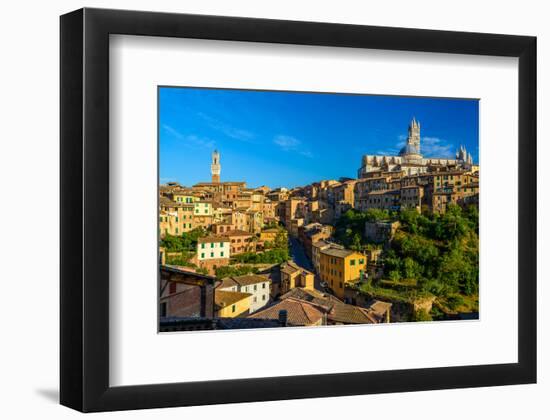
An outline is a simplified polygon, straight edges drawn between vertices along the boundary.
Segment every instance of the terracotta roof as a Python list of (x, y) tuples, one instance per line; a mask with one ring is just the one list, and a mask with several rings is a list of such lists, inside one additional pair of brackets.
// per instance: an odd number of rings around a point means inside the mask
[(286, 262), (281, 264), (281, 271), (290, 274), (294, 273), (298, 271), (304, 272), (307, 274), (314, 274), (299, 265), (297, 265), (294, 261), (290, 260)]
[(313, 242), (312, 245), (314, 247), (319, 248), (327, 246), (328, 248), (330, 245), (331, 244), (323, 240), (318, 240), (320, 241)]
[(259, 311), (249, 316), (248, 318), (262, 319), (279, 319), (279, 313), (282, 309), (287, 311), (287, 321), (288, 325), (297, 326), (305, 326), (317, 324), (323, 317), (323, 312), (307, 302), (290, 299), (286, 299), (265, 309)]
[(215, 305), (220, 308), (226, 307), (240, 301), (250, 297), (252, 295), (248, 293), (235, 292), (231, 291), (225, 291), (217, 289), (215, 291)]
[(325, 254), (331, 256), (342, 258), (344, 258), (354, 254), (360, 254), (355, 251), (350, 250), (346, 249), (330, 248), (322, 250), (320, 252)]
[(229, 242), (229, 240), (227, 237), (219, 236), (207, 236), (209, 237), (204, 237), (198, 238), (198, 243), (204, 243), (223, 242)]
[(270, 281), (266, 277), (258, 275), (242, 275), (240, 276), (236, 276), (230, 277), (233, 281), (241, 286), (245, 286), (249, 285), (262, 283)]
[(233, 230), (228, 231), (221, 234), (223, 236), (250, 236), (254, 235), (252, 233), (237, 229), (233, 229)]
[(175, 207), (179, 204), (169, 198), (165, 196), (160, 196), (159, 201), (159, 202), (161, 206)]
[(351, 324), (367, 324), (378, 323), (384, 320), (386, 311), (391, 308), (391, 304), (379, 301), (375, 301), (369, 308), (363, 308), (358, 306), (347, 304), (332, 295), (315, 290), (308, 290), (300, 288), (294, 288), (280, 298), (282, 300), (289, 299), (303, 301), (311, 304), (326, 313), (328, 320), (338, 323)]
[(288, 292), (280, 297), (280, 300), (284, 300), (289, 298), (297, 300), (301, 300), (320, 307), (327, 312), (331, 310), (333, 306), (337, 303), (343, 303), (332, 295), (323, 293), (316, 290), (308, 290), (301, 288), (293, 288)]
[(369, 307), (369, 309), (373, 311), (376, 315), (381, 316), (385, 316), (386, 312), (391, 309), (392, 305), (391, 303), (375, 300)]
[(335, 304), (327, 316), (331, 321), (340, 323), (351, 324), (368, 324), (379, 323), (379, 320), (367, 309), (356, 306), (343, 303)]
[(239, 285), (230, 277), (225, 277), (227, 278), (223, 278), (219, 284), (218, 283), (217, 289), (221, 290), (231, 288)]

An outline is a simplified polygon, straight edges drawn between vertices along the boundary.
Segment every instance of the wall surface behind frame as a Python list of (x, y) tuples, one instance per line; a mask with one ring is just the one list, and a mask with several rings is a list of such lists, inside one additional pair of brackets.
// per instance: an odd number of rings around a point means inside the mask
[[(79, 1), (59, 0), (55, 2), (22, 1), (5, 4), (1, 16), (2, 64), (1, 71), (2, 93), (0, 97), (2, 113), (0, 167), (2, 202), (0, 209), (1, 255), (0, 259), (2, 340), (0, 363), (2, 400), (0, 414), (9, 419), (28, 418), (57, 419), (76, 418), (80, 414), (58, 405), (58, 340), (59, 156), (59, 48), (59, 15), (83, 6), (164, 11), (396, 26), (533, 35), (538, 35), (539, 112), (538, 139), (547, 139), (550, 135), (550, 123), (541, 117), (550, 113), (550, 86), (546, 74), (550, 74), (550, 29), (547, 24), (544, 1), (527, 0), (522, 2), (466, 0), (455, 2), (397, 0), (392, 2), (301, 1), (190, 0), (184, 3), (161, 0), (153, 2), (142, 0)], [(265, 419), (296, 418), (314, 415), (317, 419), (331, 419), (341, 415), (393, 418), (423, 419), (428, 414), (448, 419), (481, 418), (545, 418), (549, 415), (550, 365), (539, 357), (539, 385), (534, 385), (278, 402), (179, 409), (150, 410), (128, 413), (102, 414), (98, 417), (144, 419), (199, 418), (235, 418), (250, 410), (261, 411)], [(544, 191), (550, 183), (550, 172), (544, 170), (544, 156), (550, 154), (550, 143), (540, 140), (539, 145), (539, 279), (550, 278), (550, 266), (542, 257), (550, 253), (548, 240), (550, 222), (541, 215), (550, 212), (550, 200)], [(539, 356), (549, 353), (549, 336), (550, 308), (542, 304), (550, 288), (539, 281)], [(495, 159), (506, 159), (504, 154)]]

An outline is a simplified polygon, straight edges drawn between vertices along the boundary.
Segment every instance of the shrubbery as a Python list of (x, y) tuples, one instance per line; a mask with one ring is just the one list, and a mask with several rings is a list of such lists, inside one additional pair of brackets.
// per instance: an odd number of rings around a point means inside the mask
[(266, 250), (265, 252), (261, 253), (257, 253), (249, 252), (236, 255), (233, 257), (234, 261), (239, 263), (254, 264), (260, 264), (264, 263), (271, 264), (275, 264), (284, 262), (290, 259), (288, 249), (275, 248), (275, 249)]
[(166, 252), (174, 252), (187, 251), (196, 252), (196, 249), (198, 238), (203, 237), (208, 235), (208, 232), (203, 228), (197, 228), (188, 232), (184, 232), (179, 236), (174, 236), (167, 234), (160, 242), (160, 246), (165, 248)]
[(478, 293), (479, 266), (478, 255), (479, 251), (478, 228), (478, 212), (475, 208), (464, 211), (458, 206), (450, 205), (444, 215), (421, 215), (414, 211), (403, 211), (398, 215), (402, 225), (401, 230), (396, 234), (391, 244), (391, 249), (384, 255), (385, 273), (392, 280), (415, 278), (419, 280), (420, 288), (437, 296), (448, 296), (454, 293), (462, 293), (466, 295), (472, 295)]
[(249, 274), (254, 274), (258, 272), (258, 268), (249, 266), (223, 266), (215, 269), (216, 277), (221, 278), (232, 276), (237, 276)]
[(401, 222), (401, 226), (384, 252), (382, 258), (385, 278), (397, 285), (414, 278), (417, 286), (411, 286), (410, 290), (420, 293), (427, 293), (443, 298), (451, 309), (460, 305), (458, 298), (462, 295), (474, 295), (478, 294), (479, 270), (479, 241), (478, 237), (479, 221), (478, 209), (474, 205), (464, 210), (456, 205), (449, 205), (444, 215), (426, 213), (420, 214), (414, 210), (403, 210), (399, 212), (390, 212), (382, 210), (372, 209), (365, 212), (350, 210), (343, 214), (336, 224), (335, 238), (346, 247), (360, 251), (376, 245), (368, 243), (364, 235), (365, 221), (397, 220)]

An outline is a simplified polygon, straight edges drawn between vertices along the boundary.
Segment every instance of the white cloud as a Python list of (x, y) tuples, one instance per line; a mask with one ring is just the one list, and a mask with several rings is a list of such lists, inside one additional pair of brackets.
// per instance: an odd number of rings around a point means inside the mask
[(284, 150), (286, 151), (295, 150), (301, 143), (299, 140), (293, 137), (284, 135), (279, 135), (274, 138), (274, 143), (278, 145)]
[(454, 157), (454, 148), (452, 144), (443, 139), (436, 137), (423, 137), (421, 140), (421, 153), (427, 157), (431, 157), (450, 158)]
[[(455, 154), (454, 146), (443, 139), (436, 137), (422, 137), (420, 145), (421, 152), (425, 157), (442, 158), (453, 158)], [(398, 135), (398, 142), (393, 146), (383, 149), (378, 150), (375, 154), (394, 156), (398, 154), (401, 149), (405, 146), (406, 142), (407, 136), (403, 135)]]
[(255, 134), (247, 130), (235, 127), (231, 125), (221, 121), (202, 112), (199, 112), (197, 115), (207, 122), (207, 123), (211, 128), (216, 130), (231, 138), (241, 141), (249, 143), (254, 143)]
[(274, 143), (280, 147), (283, 151), (290, 152), (294, 152), (308, 158), (312, 158), (314, 157), (313, 153), (302, 145), (302, 142), (294, 137), (286, 135), (277, 135), (273, 140)]
[(215, 142), (208, 138), (198, 136), (194, 134), (182, 134), (177, 130), (167, 124), (163, 124), (162, 127), (163, 129), (174, 137), (180, 140), (188, 146), (195, 148), (202, 148), (213, 149), (215, 146)]

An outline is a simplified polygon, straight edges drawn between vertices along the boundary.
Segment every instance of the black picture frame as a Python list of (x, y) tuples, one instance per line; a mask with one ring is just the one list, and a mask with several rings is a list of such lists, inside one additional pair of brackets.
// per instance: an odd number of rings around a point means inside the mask
[[(84, 8), (61, 16), (60, 46), (61, 90), (60, 136), (61, 188), (60, 365), (60, 404), (85, 412), (306, 398), (534, 383), (536, 379), (536, 37), (289, 21)], [(256, 42), (514, 57), (519, 57), (519, 132), (518, 363), (264, 378), (110, 387), (109, 382), (109, 34)]]

